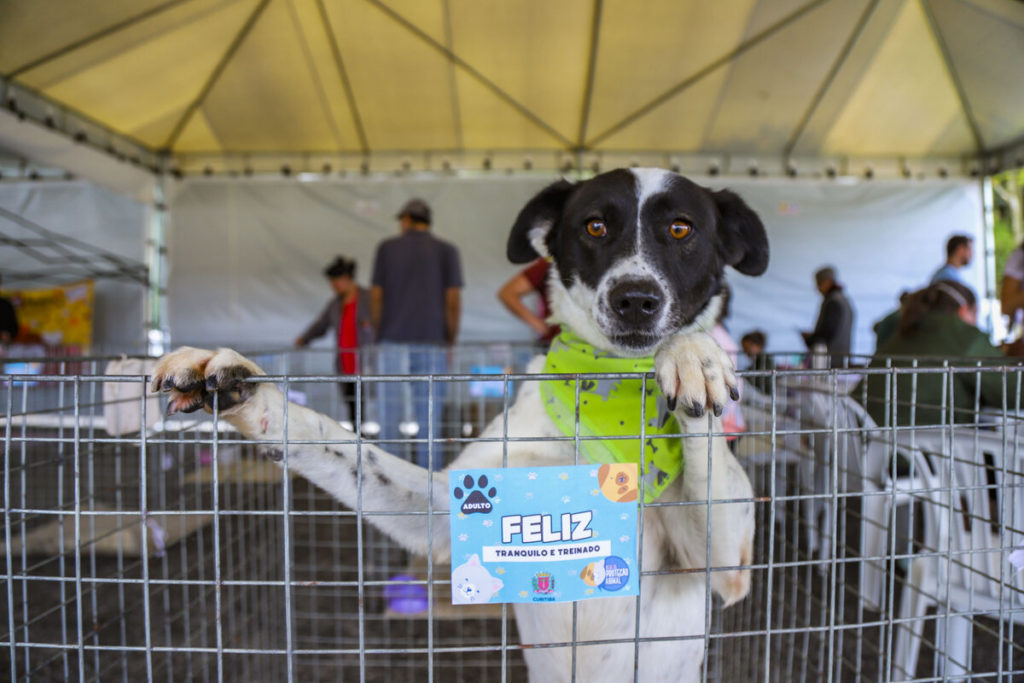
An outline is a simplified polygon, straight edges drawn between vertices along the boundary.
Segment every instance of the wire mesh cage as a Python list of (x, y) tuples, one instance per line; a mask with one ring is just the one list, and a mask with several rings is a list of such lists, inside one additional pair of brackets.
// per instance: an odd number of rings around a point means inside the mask
[[(526, 680), (525, 650), (511, 605), (451, 605), (448, 566), (410, 554), (374, 526), (373, 516), (343, 506), (313, 485), (260, 455), (261, 447), (205, 412), (168, 419), (144, 385), (153, 365), (144, 359), (57, 359), (27, 374), (1, 375), (4, 525), (0, 550), (0, 669), (13, 680), (446, 680)], [(725, 435), (753, 486), (756, 519), (750, 595), (731, 607), (709, 600), (710, 626), (701, 634), (677, 639), (699, 642), (703, 657), (700, 679), (709, 681), (1012, 680), (1022, 675), (1023, 564), (1024, 474), (1019, 458), (1019, 368), (980, 368), (970, 363), (922, 367), (894, 363), (887, 367), (832, 370), (781, 369), (748, 373), (741, 400), (744, 431)], [(505, 415), (522, 381), (528, 349), (462, 351), (441, 375), (405, 378), (448, 387), (432, 410), (442, 415), (432, 448), (441, 465), (478, 440), (485, 421)], [(288, 395), (339, 419), (349, 419), (324, 355), (291, 352), (253, 356)], [(550, 646), (572, 650), (576, 657), (598, 656), (608, 644), (574, 639)], [(420, 432), (384, 446), (415, 460)], [(639, 653), (650, 638), (636, 631), (627, 641)], [(663, 572), (645, 569), (640, 559), (642, 579), (656, 581)], [(374, 377), (357, 378), (370, 395)], [(984, 383), (999, 388), (996, 394), (977, 390)]]

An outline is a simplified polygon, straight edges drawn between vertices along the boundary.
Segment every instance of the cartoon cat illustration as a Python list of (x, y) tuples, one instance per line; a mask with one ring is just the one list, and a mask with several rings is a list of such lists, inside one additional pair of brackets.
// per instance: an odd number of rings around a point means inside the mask
[(494, 595), (504, 586), (502, 581), (490, 575), (486, 568), (481, 565), (478, 554), (473, 554), (468, 561), (454, 569), (452, 575), (452, 604), (472, 604), (489, 602)]

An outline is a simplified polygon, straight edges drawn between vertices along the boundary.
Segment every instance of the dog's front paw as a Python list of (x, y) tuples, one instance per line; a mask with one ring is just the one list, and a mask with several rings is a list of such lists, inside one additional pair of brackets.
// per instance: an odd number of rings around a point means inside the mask
[(716, 416), (720, 416), (729, 398), (738, 399), (737, 379), (732, 361), (713, 338), (707, 333), (699, 332), (675, 336), (666, 341), (656, 352), (654, 362), (656, 380), (672, 411), (679, 405), (690, 417), (701, 417), (706, 409), (713, 411)]
[(182, 347), (162, 357), (155, 367), (151, 387), (152, 391), (162, 391), (170, 394), (167, 411), (169, 415), (178, 412), (193, 412), (201, 408), (212, 410), (215, 396), (219, 410), (227, 410), (245, 402), (255, 393), (258, 385), (244, 381), (253, 376), (265, 374), (258, 366), (231, 349), (210, 350)]

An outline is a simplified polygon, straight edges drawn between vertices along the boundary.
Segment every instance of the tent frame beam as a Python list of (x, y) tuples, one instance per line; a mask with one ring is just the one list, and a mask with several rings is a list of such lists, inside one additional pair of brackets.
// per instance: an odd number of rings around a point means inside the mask
[(366, 0), (371, 4), (434, 50), (444, 55), (447, 59), (501, 99), (542, 130), (555, 139), (567, 149), (572, 149), (573, 143), (547, 122), (485, 76), (477, 69), (456, 54), (450, 49), (439, 43), (416, 25), (380, 0)]
[(619, 121), (586, 142), (586, 147), (590, 148), (613, 135), (699, 82), (718, 69), (731, 63), (739, 56), (793, 23), (829, 0), (812, 0), (738, 45), (654, 98), (639, 107)]
[(34, 69), (116, 33), (134, 26), (152, 17), (192, 0), (169, 0), (169, 1), (109, 26), (20, 66), (5, 75), (6, 79), (12, 79)]
[(269, 4), (271, 0), (261, 0), (260, 4), (251, 13), (244, 24), (235, 36), (227, 49), (210, 74), (198, 94), (189, 105), (173, 129), (163, 147), (168, 150), (172, 149), (174, 145), (195, 113), (202, 105), (211, 90), (244, 41), (263, 12)]
[(344, 93), (359, 143), (360, 151), (365, 154), (369, 152), (369, 145), (356, 98), (352, 86), (337, 39), (337, 36), (332, 27), (322, 0), (316, 0), (316, 5), (326, 37), (331, 49), (332, 56)]
[(925, 16), (942, 58), (944, 66), (956, 93), (960, 107), (969, 126), (975, 145), (976, 152), (980, 155), (985, 152), (985, 144), (979, 126), (968, 99), (962, 82), (952, 60), (947, 42), (942, 34), (939, 24), (936, 20), (928, 1), (919, 0), (922, 11)]
[(575, 149), (583, 152), (585, 143), (596, 75), (596, 65), (598, 57), (599, 41), (603, 12), (603, 0), (594, 0), (586, 81), (581, 110), (580, 122)]
[(788, 158), (792, 153), (814, 114), (831, 88), (840, 71), (846, 62), (854, 47), (860, 39), (868, 22), (873, 15), (879, 3), (879, 0), (870, 0), (848, 38), (812, 99), (786, 144), (783, 151), (783, 155)]

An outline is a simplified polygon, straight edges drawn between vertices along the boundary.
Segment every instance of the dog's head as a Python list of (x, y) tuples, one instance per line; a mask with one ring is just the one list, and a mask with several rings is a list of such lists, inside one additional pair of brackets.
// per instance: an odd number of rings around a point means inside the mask
[(718, 313), (724, 266), (730, 265), (743, 274), (758, 275), (766, 270), (769, 251), (765, 230), (758, 216), (735, 194), (727, 190), (712, 192), (669, 170), (645, 169), (613, 170), (577, 184), (562, 180), (542, 190), (521, 211), (509, 236), (508, 257), (513, 263), (525, 263), (539, 256), (551, 256), (554, 273), (549, 279), (552, 316), (591, 344), (624, 356), (649, 355), (666, 336), (692, 326), (711, 328)]

